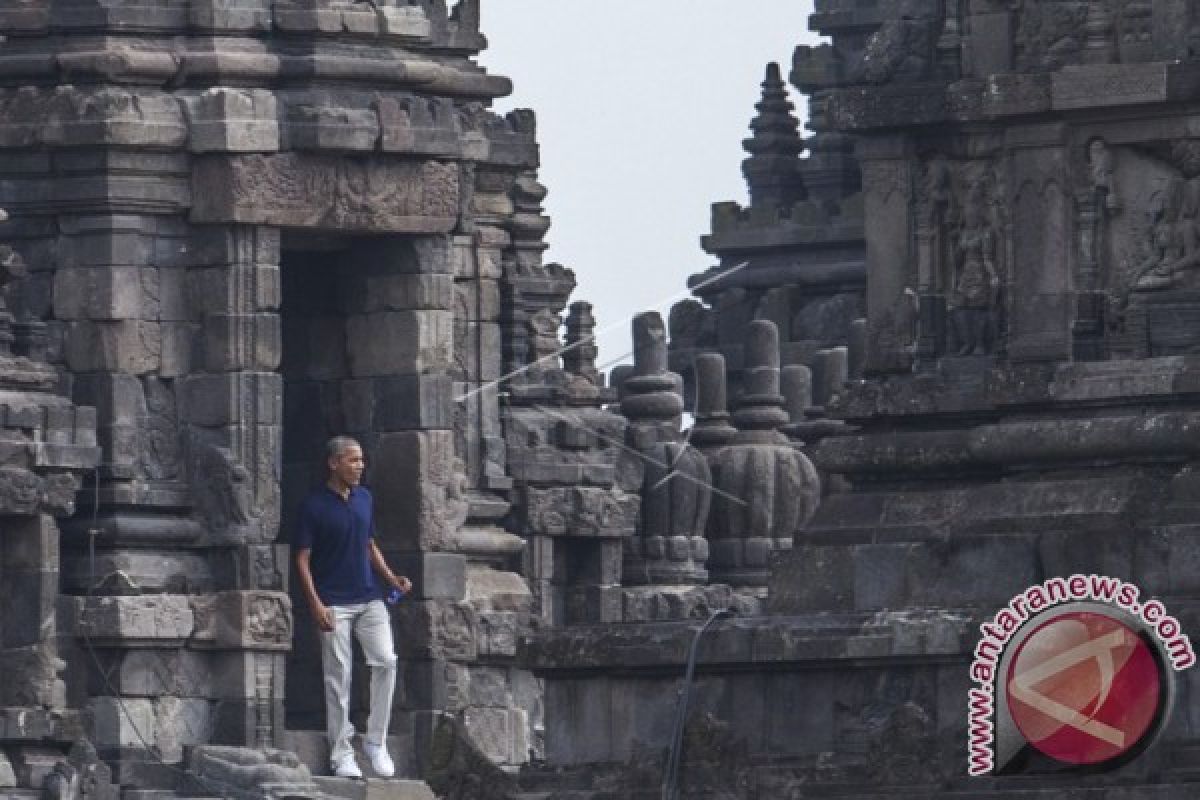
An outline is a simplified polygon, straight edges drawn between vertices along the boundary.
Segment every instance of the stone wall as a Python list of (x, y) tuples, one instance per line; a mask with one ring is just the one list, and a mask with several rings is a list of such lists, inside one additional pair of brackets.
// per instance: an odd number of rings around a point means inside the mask
[[(521, 542), (494, 525), (508, 511), (508, 479), (497, 394), (473, 391), (499, 375), (503, 297), (524, 273), (538, 273), (543, 246), (533, 114), (496, 116), (486, 106), (511, 85), (472, 62), (483, 46), (477, 2), (205, 2), (201, 0), (146, 4), (33, 0), (0, 9), (7, 70), (0, 70), (0, 200), (13, 214), (4, 229), (32, 273), (13, 298), (21, 319), (37, 320), (51, 375), (73, 399), (93, 407), (100, 464), (97, 513), (68, 522), (63, 554), (64, 630), (97, 646), (100, 663), (73, 662), (66, 692), (90, 715), (85, 729), (124, 787), (179, 787), (187, 747), (211, 743), (239, 746), (310, 745), (324, 726), (312, 701), (314, 664), (309, 620), (289, 598), (287, 536), (292, 510), (319, 470), (319, 446), (327, 434), (347, 431), (364, 439), (377, 497), (383, 550), (418, 588), (396, 617), (406, 680), (395, 718), (400, 763), (415, 771), (438, 712), (456, 713), (503, 764), (528, 760), (537, 684), (510, 664), (517, 631), (529, 614), (529, 589), (516, 571)], [(249, 776), (259, 766), (215, 752), (209, 761)], [(466, 679), (481, 659), (477, 691), (468, 694)]]

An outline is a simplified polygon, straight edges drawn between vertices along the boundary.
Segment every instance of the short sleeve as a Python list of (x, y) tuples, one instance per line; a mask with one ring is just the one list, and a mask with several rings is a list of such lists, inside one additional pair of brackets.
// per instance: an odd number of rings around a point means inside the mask
[(297, 517), (296, 526), (291, 539), (291, 546), (293, 550), (312, 549), (314, 539), (315, 515), (311, 500), (307, 500), (301, 507)]

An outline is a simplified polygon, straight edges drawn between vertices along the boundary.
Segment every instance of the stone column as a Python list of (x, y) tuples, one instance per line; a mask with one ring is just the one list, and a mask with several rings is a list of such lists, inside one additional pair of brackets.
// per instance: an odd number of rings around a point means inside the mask
[(638, 315), (633, 319), (634, 372), (625, 382), (627, 393), (621, 404), (622, 413), (631, 421), (625, 441), (633, 453), (625, 458), (625, 470), (641, 479), (625, 480), (639, 484), (642, 497), (641, 515), (637, 535), (626, 543), (624, 577), (626, 585), (703, 583), (708, 576), (703, 566), (709, 554), (704, 532), (709, 510), (711, 475), (703, 455), (681, 439), (679, 418), (684, 407), (677, 376), (667, 371), (666, 330), (660, 315), (652, 312)]
[(758, 320), (751, 323), (746, 339), (743, 397), (733, 417), (739, 432), (733, 442), (716, 453), (716, 491), (713, 503), (716, 518), (710, 530), (712, 555), (710, 566), (713, 582), (725, 582), (738, 586), (763, 586), (766, 582), (769, 555), (775, 550), (790, 549), (794, 532), (813, 514), (819, 497), (819, 479), (811, 463), (778, 429), (789, 421), (780, 392), (778, 333), (773, 323)]

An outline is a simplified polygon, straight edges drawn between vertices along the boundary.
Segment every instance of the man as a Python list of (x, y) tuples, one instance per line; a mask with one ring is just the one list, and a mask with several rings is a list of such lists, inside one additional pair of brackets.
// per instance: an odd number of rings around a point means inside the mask
[(407, 593), (412, 587), (407, 577), (393, 575), (376, 544), (371, 493), (359, 485), (365, 464), (361, 447), (353, 438), (338, 436), (328, 441), (326, 448), (328, 477), (325, 485), (314, 490), (302, 504), (292, 545), (297, 576), (320, 632), (326, 704), (327, 732), (331, 749), (331, 769), (336, 776), (362, 778), (351, 744), (354, 729), (348, 720), (352, 662), (351, 631), (357, 637), (371, 671), (370, 706), (364, 750), (378, 777), (394, 776), (394, 765), (385, 745), (396, 678), (396, 660), (388, 611), (382, 600), (375, 572), (390, 586)]

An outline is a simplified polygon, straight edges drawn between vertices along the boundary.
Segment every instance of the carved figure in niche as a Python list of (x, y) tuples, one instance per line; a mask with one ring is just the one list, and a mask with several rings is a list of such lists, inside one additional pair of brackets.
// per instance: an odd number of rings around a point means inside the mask
[(178, 477), (181, 464), (181, 451), (178, 433), (179, 427), (173, 390), (169, 382), (159, 378), (146, 378), (145, 394), (147, 414), (143, 420), (142, 463), (147, 477), (153, 480), (171, 480)]
[(903, 18), (886, 20), (868, 41), (859, 64), (853, 74), (854, 80), (875, 84), (882, 84), (895, 79), (901, 81), (914, 81), (924, 78), (929, 65), (930, 31), (928, 24), (923, 21)]
[(260, 596), (251, 601), (246, 623), (246, 630), (254, 642), (268, 642), (279, 643), (291, 641), (291, 627), (289, 611), (279, 598)]
[(255, 521), (255, 505), (251, 474), (244, 466), (238, 463), (228, 449), (197, 442), (193, 454), (192, 483), (197, 510), (213, 532), (223, 532), (232, 527), (248, 525)]
[(560, 349), (559, 332), (561, 321), (558, 315), (546, 309), (542, 309), (532, 316), (528, 323), (530, 347), (530, 357), (531, 373), (536, 374), (546, 370), (559, 369), (558, 353)]
[(964, 209), (963, 224), (955, 241), (956, 257), (955, 281), (949, 304), (958, 355), (976, 355), (989, 353), (994, 337), (994, 322), (999, 290), (999, 281), (995, 262), (996, 246), (995, 234), (987, 219), (981, 188), (977, 186), (972, 188)]
[(1087, 144), (1087, 157), (1092, 187), (1097, 196), (1097, 207), (1102, 207), (1110, 212), (1114, 212), (1120, 209), (1120, 202), (1115, 183), (1113, 155), (1103, 138), (1095, 137)]
[(1151, 255), (1135, 269), (1136, 282), (1133, 288), (1136, 292), (1169, 288), (1176, 284), (1185, 272), (1200, 267), (1200, 182), (1198, 178), (1185, 182), (1177, 178), (1171, 180), (1166, 190), (1161, 211), (1153, 228)]
[(959, 211), (955, 196), (953, 172), (947, 158), (938, 154), (928, 161), (925, 177), (926, 222), (931, 238), (931, 248), (936, 264), (949, 264), (953, 262), (953, 250), (952, 237), (946, 234), (959, 226)]
[(1057, 69), (1065, 65), (1078, 63), (1083, 48), (1089, 4), (1084, 2), (1043, 2), (1026, 2), (1020, 13), (1020, 21), (1017, 33), (1018, 67), (1022, 70)]

